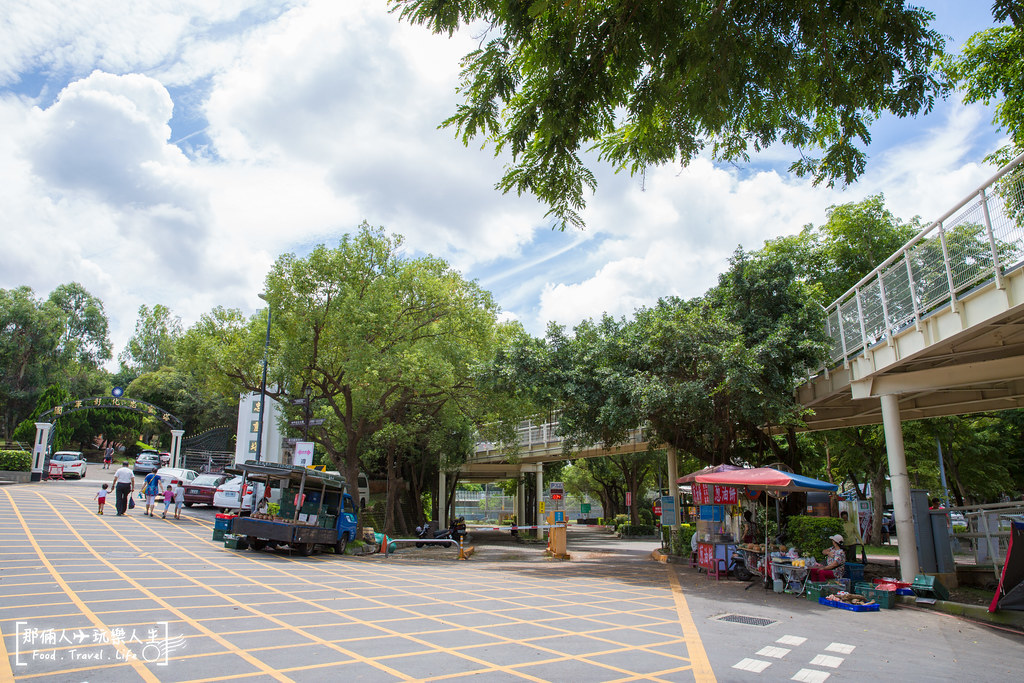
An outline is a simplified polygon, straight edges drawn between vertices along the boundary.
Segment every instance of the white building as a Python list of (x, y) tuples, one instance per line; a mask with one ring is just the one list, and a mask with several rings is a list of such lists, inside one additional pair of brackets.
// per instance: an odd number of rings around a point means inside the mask
[[(260, 393), (242, 394), (239, 404), (235, 458), (235, 464), (256, 458), (256, 442), (259, 429)], [(283, 435), (281, 431), (282, 414), (278, 403), (268, 397), (263, 420), (263, 430), (260, 459), (264, 462), (281, 463), (285, 462), (283, 448)]]

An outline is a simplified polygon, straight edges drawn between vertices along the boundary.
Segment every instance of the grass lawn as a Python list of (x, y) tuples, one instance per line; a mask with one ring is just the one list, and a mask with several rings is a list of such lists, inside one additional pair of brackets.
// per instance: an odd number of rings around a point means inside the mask
[(892, 545), (866, 545), (865, 547), (867, 555), (879, 555), (898, 556), (899, 552), (898, 546)]

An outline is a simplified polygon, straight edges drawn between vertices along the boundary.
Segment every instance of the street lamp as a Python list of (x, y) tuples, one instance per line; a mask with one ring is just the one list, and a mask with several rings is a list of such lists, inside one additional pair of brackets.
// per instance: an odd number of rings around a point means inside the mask
[(265, 293), (259, 293), (258, 296), (268, 303), (267, 326), (265, 343), (263, 355), (263, 363), (258, 424), (255, 459), (258, 463), (261, 459), (262, 445), (266, 392), (267, 369), (268, 363), (268, 351), (270, 338), (271, 324), (271, 308), (270, 303)]

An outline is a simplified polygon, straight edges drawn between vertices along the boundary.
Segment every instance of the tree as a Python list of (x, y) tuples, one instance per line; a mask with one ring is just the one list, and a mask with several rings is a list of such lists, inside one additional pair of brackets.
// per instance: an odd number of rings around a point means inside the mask
[(123, 367), (135, 372), (131, 379), (141, 373), (157, 371), (160, 367), (173, 365), (175, 358), (175, 346), (182, 333), (181, 319), (172, 314), (169, 308), (157, 303), (151, 310), (147, 305), (140, 306), (134, 334), (128, 341), (125, 348), (118, 358)]
[(465, 56), (459, 92), (464, 101), (444, 124), (455, 128), (465, 144), (479, 135), (492, 140), (497, 154), (508, 150), (514, 160), (497, 186), (503, 191), (535, 193), (561, 225), (581, 226), (585, 187), (593, 191), (597, 182), (579, 155), (588, 145), (597, 150), (600, 160), (634, 173), (653, 165), (679, 160), (685, 165), (708, 146), (715, 161), (746, 161), (751, 153), (780, 142), (800, 151), (790, 170), (820, 183), (851, 182), (864, 170), (870, 122), (886, 112), (902, 118), (931, 110), (934, 96), (945, 91), (930, 66), (943, 48), (942, 36), (927, 27), (935, 15), (897, 0), (864, 0), (854, 3), (826, 3), (797, 0), (734, 2), (621, 0), (505, 2), (497, 0), (389, 0), (401, 18), (450, 35), (463, 26), (483, 22), (488, 28), (480, 48)]
[(57, 350), (61, 336), (61, 322), (60, 317), (48, 314), (42, 302), (38, 301), (29, 287), (21, 287), (11, 290), (0, 290), (0, 404), (3, 436), (8, 439), (15, 427), (32, 409), (44, 388), (55, 378), (59, 365)]
[(74, 282), (58, 286), (52, 291), (48, 299), (49, 308), (60, 312), (62, 320), (62, 331), (58, 345), (58, 352), (68, 360), (95, 368), (112, 357), (111, 344), (108, 334), (108, 323), (102, 301), (93, 296), (79, 283)]
[[(402, 240), (364, 223), (354, 235), (346, 235), (333, 250), (321, 244), (303, 258), (290, 254), (280, 257), (266, 278), (266, 295), (273, 317), (270, 357), (274, 366), (268, 382), (269, 397), (307, 396), (324, 425), (312, 428), (309, 435), (352, 483), (356, 481), (365, 444), (389, 424), (405, 425), (412, 416), (437, 417), (450, 402), (453, 409), (465, 411), (473, 409), (474, 378), (484, 360), (492, 354), (497, 309), (489, 294), (434, 257), (408, 258), (400, 255)], [(237, 386), (258, 391), (266, 321), (264, 313), (243, 324), (231, 312), (219, 311), (198, 323), (205, 332), (188, 343)]]
[(948, 56), (942, 61), (943, 70), (952, 83), (963, 88), (964, 103), (982, 102), (987, 105), (993, 101), (997, 101), (993, 122), (999, 131), (1005, 130), (1011, 138), (1009, 142), (988, 156), (988, 160), (1001, 166), (1007, 163), (1024, 150), (1024, 13), (1018, 0), (994, 0), (992, 9), (995, 20), (999, 22), (1012, 21), (1011, 25), (998, 26), (975, 33), (965, 44), (961, 56)]

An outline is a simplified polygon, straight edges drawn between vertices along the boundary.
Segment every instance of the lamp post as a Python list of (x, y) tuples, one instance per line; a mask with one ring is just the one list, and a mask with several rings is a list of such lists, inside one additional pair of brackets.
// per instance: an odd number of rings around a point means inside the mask
[(262, 444), (266, 393), (266, 387), (268, 360), (268, 351), (270, 338), (271, 324), (271, 307), (265, 293), (259, 293), (258, 296), (268, 303), (267, 326), (265, 343), (263, 355), (263, 362), (258, 423), (258, 430), (257, 434), (255, 460), (261, 462)]

